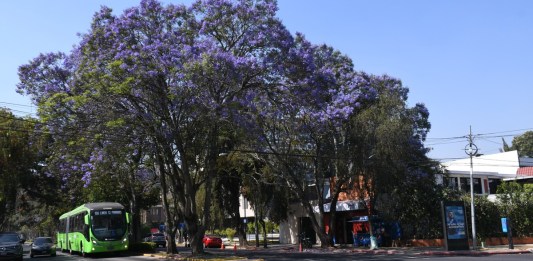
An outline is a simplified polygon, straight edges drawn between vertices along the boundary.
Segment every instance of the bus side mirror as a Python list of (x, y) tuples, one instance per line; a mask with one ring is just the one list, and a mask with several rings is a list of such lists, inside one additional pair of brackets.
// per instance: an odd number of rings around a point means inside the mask
[(126, 212), (126, 220), (128, 224), (131, 223), (132, 217), (131, 218), (131, 213)]
[(84, 224), (89, 225), (89, 215), (85, 215), (84, 218)]

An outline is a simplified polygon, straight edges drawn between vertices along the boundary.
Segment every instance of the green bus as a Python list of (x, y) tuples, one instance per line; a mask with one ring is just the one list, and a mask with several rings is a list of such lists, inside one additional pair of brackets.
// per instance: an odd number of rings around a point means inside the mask
[(86, 203), (60, 216), (60, 223), (57, 235), (57, 243), (61, 251), (77, 252), (84, 256), (88, 254), (95, 253), (123, 251), (128, 250), (128, 237), (129, 225), (131, 221), (131, 215), (125, 211), (125, 209), (120, 203), (106, 202), (100, 202), (98, 203)]

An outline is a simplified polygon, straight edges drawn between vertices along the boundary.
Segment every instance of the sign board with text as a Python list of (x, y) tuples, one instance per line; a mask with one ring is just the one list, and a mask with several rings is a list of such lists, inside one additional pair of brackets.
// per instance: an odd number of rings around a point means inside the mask
[(503, 233), (507, 233), (508, 232), (507, 219), (508, 218), (501, 218), (502, 230)]
[(445, 246), (447, 250), (469, 250), (468, 231), (467, 219), (466, 219), (464, 203), (461, 201), (447, 201), (441, 202), (441, 206), (443, 225), (443, 233), (445, 237)]

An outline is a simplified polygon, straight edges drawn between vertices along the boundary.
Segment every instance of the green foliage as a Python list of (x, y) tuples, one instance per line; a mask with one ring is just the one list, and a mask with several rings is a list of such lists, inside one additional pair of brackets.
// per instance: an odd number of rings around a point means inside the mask
[(438, 238), (442, 237), (442, 226), (440, 214), (440, 202), (443, 197), (441, 187), (436, 185), (432, 175), (426, 176), (412, 176), (408, 179), (399, 181), (397, 187), (386, 194), (380, 196), (377, 202), (377, 209), (380, 216), (387, 221), (392, 222), (399, 222), (402, 226), (403, 232), (403, 236), (407, 238)]
[(227, 228), (225, 231), (226, 237), (231, 241), (229, 242), (233, 242), (233, 239), (237, 231), (236, 230), (231, 228)]
[[(7, 110), (0, 108), (0, 230), (9, 228), (13, 230), (23, 225), (14, 218), (17, 213), (17, 206), (21, 201), (22, 189), (32, 184), (36, 189), (48, 183), (41, 184), (37, 183), (35, 178), (41, 174), (38, 163), (40, 148), (39, 149), (40, 142), (33, 137), (34, 126), (37, 121), (27, 118), (21, 118), (17, 117)], [(8, 222), (9, 218), (13, 221)]]
[(516, 182), (503, 182), (498, 188), (498, 199), (500, 203), (499, 207), (501, 212), (501, 217), (505, 216), (511, 219), (512, 223), (513, 233), (514, 236), (527, 236), (533, 233), (533, 191), (530, 186), (525, 186)]
[[(486, 196), (475, 196), (474, 201), (477, 237), (481, 239), (491, 237), (504, 237), (501, 227), (501, 217), (508, 217), (512, 222), (513, 236), (521, 237), (531, 235), (533, 232), (533, 193), (530, 184), (520, 184), (516, 182), (503, 182), (498, 188), (496, 202), (489, 201)], [(465, 206), (467, 221), (470, 227), (471, 221), (471, 199), (469, 193), (462, 193), (458, 198), (456, 193), (452, 193), (445, 197), (448, 200), (462, 200)]]
[[(490, 201), (484, 196), (474, 196), (475, 217), (477, 238), (482, 239), (492, 237), (496, 237), (501, 236), (501, 222), (500, 218), (502, 217), (500, 209), (497, 203)], [(465, 193), (461, 195), (461, 199), (464, 203), (466, 212), (464, 213), (467, 217), (467, 223), (471, 225), (471, 198), (469, 193)]]
[(227, 237), (232, 243), (233, 241), (233, 239), (237, 231), (235, 229), (231, 228), (225, 228), (227, 229), (219, 230), (214, 230), (214, 234), (223, 237)]
[(279, 225), (276, 223), (269, 221), (267, 221), (265, 222), (267, 233), (270, 233), (279, 232)]
[(129, 249), (129, 250), (133, 252), (146, 253), (154, 253), (156, 248), (156, 244), (152, 242), (130, 242)]
[(513, 150), (517, 150), (520, 157), (528, 157), (533, 158), (533, 131), (528, 131), (520, 135), (513, 138), (511, 149)]
[[(269, 221), (265, 221), (267, 233), (272, 233), (272, 231), (279, 231), (279, 225), (273, 222)], [(245, 231), (249, 234), (254, 234), (255, 232), (255, 222), (248, 222), (247, 225), (247, 231)], [(260, 235), (262, 233), (260, 224), (258, 224), (258, 229)]]

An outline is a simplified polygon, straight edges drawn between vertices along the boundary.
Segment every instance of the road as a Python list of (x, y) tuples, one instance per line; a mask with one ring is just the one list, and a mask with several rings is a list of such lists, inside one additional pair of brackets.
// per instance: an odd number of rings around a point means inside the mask
[[(471, 261), (518, 261), (533, 260), (533, 254), (520, 254), (500, 255), (478, 256), (425, 256), (414, 254), (393, 254), (395, 255), (386, 254), (350, 253), (351, 254), (339, 253), (297, 252), (297, 251), (282, 253), (262, 249), (254, 250), (238, 250), (236, 254), (233, 250), (208, 249), (207, 252), (219, 255), (246, 257), (250, 259), (262, 259), (266, 261), (270, 261), (279, 260), (284, 261), (295, 260), (316, 261), (339, 260), (369, 260), (373, 261), (384, 260), (404, 261), (421, 260), (458, 261), (466, 260)], [(157, 261), (161, 259), (151, 257), (128, 255), (124, 253), (120, 254), (113, 254), (99, 255), (86, 258), (76, 255), (72, 255), (58, 251), (56, 257), (36, 257), (35, 261), (60, 260), (85, 260), (90, 259), (107, 261), (106, 260), (120, 261), (133, 260), (148, 260)], [(30, 259), (29, 254), (29, 247), (26, 245), (24, 259)], [(186, 253), (191, 250), (184, 248), (177, 249), (182, 253)]]
[(45, 256), (37, 256), (31, 259), (29, 253), (30, 249), (30, 245), (24, 245), (24, 255), (23, 259), (26, 260), (45, 261), (49, 260), (53, 261), (68, 260), (83, 260), (92, 259), (100, 261), (100, 260), (104, 261), (109, 260), (117, 261), (138, 260), (147, 260), (158, 261), (158, 259), (148, 257), (140, 256), (129, 255), (125, 253), (121, 253), (101, 254), (87, 258), (84, 258), (76, 254), (72, 255), (68, 253), (64, 253), (57, 249), (57, 254), (55, 257)]

